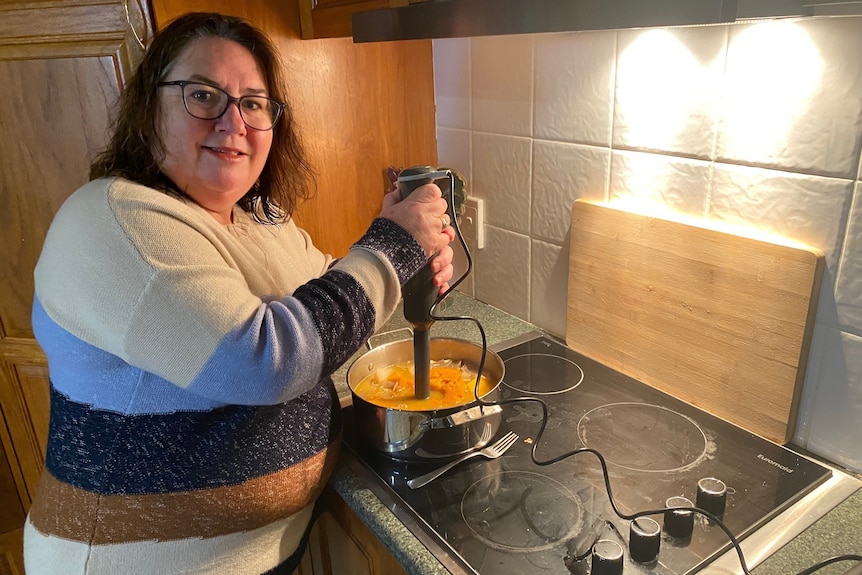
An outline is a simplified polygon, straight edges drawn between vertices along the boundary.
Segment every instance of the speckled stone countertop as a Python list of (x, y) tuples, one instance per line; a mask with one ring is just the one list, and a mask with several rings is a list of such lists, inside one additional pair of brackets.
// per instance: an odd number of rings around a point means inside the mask
[[(451, 573), (407, 527), (381, 498), (373, 492), (371, 486), (362, 476), (360, 465), (346, 448), (330, 482), (343, 499), (377, 536), (410, 575), (447, 575)], [(862, 555), (862, 491), (858, 491), (754, 569), (751, 575), (793, 575), (829, 557), (848, 554)], [(438, 307), (437, 314), (445, 316), (466, 316), (478, 319), (484, 328), (489, 346), (520, 336), (531, 331), (540, 331), (534, 326), (460, 293), (454, 292)], [(471, 321), (440, 321), (432, 326), (432, 337), (455, 337), (480, 343), (479, 331)], [(377, 345), (411, 336), (408, 332), (392, 333), (407, 326), (399, 308), (390, 321), (371, 341)], [(349, 400), (350, 393), (346, 383), (346, 372), (353, 359), (362, 355), (362, 350), (333, 375), (340, 398)], [(816, 571), (817, 575), (841, 575), (853, 566), (852, 562), (840, 562)]]

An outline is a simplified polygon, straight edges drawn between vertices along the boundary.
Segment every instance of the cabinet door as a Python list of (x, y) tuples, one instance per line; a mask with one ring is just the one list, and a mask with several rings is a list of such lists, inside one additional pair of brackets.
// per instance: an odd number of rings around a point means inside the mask
[(311, 556), (314, 575), (376, 575), (380, 574), (393, 575), (406, 575), (406, 571), (390, 553), (376, 536), (358, 517), (331, 487), (327, 487), (324, 495), (326, 506), (326, 510), (315, 525), (309, 551)]
[(408, 5), (408, 0), (299, 0), (301, 19), (301, 29), (303, 39), (352, 36), (352, 14), (356, 12), (403, 6)]
[[(30, 320), (33, 297), (33, 272), (49, 223), (66, 197), (88, 179), (89, 162), (106, 142), (114, 106), (124, 80), (140, 57), (151, 28), (148, 7), (133, 0), (70, 0), (53, 2), (0, 2), (0, 100), (6, 108), (0, 115), (0, 200), (4, 221), (0, 229), (0, 412), (3, 418), (0, 435), (13, 487), (0, 490), (0, 509), (19, 509), (27, 513), (43, 466), (48, 416), (48, 377), (45, 359), (33, 336)], [(0, 535), (0, 548), (11, 538)], [(16, 515), (19, 528), (24, 518)]]
[(6, 453), (2, 442), (0, 442), (0, 503), (1, 508), (0, 517), (0, 575), (23, 575), (22, 540), (22, 527), (24, 520), (24, 509), (20, 502)]

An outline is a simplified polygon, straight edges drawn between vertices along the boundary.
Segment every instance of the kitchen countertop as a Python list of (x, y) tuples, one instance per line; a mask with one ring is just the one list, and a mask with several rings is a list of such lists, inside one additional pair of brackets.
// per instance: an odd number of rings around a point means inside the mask
[[(361, 464), (345, 448), (330, 483), (343, 499), (378, 537), (410, 575), (449, 575), (449, 571), (406, 526), (386, 503), (372, 490), (371, 486), (362, 476)], [(833, 556), (849, 554), (862, 554), (862, 490), (851, 496), (773, 555), (751, 571), (753, 575), (793, 575), (818, 562)], [(466, 316), (478, 319), (484, 328), (489, 347), (532, 331), (541, 331), (532, 325), (458, 292), (454, 292), (438, 307), (437, 314), (443, 316)], [(431, 328), (433, 337), (455, 337), (480, 343), (479, 329), (470, 321), (438, 321)], [(371, 341), (376, 345), (410, 337), (407, 331), (394, 331), (408, 326), (398, 309), (390, 320)], [(351, 397), (346, 382), (346, 372), (353, 359), (363, 354), (363, 349), (332, 376), (343, 405)], [(852, 566), (852, 562), (840, 562), (816, 571), (817, 575), (842, 575)]]

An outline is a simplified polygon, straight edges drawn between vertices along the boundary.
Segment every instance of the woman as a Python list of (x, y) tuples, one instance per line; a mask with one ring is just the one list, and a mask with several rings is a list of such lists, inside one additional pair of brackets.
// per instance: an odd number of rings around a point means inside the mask
[(290, 574), (299, 562), (318, 496), (336, 461), (340, 436), (338, 401), (329, 376), (393, 313), (403, 285), (434, 252), (435, 284), (445, 289), (453, 271), (446, 205), (436, 185), (423, 186), (400, 203), (396, 194), (386, 195), (380, 215), (344, 258), (336, 261), (318, 251), (289, 217), (310, 179), (284, 98), (275, 50), (263, 35), (244, 21), (214, 14), (189, 14), (174, 21), (157, 35), (126, 90), (112, 142), (91, 167), (92, 181), (68, 198), (51, 225), (35, 274), (34, 330), (49, 359), (52, 404), (46, 468), (25, 527), (25, 562), (28, 574)]

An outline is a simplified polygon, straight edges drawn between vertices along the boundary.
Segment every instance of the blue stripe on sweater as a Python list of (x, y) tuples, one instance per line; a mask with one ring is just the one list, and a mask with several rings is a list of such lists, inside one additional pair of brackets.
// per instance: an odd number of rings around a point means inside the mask
[[(231, 404), (252, 405), (280, 403), (306, 392), (321, 379), (321, 365), (324, 361), (331, 362), (333, 353), (319, 337), (316, 314), (305, 303), (292, 296), (259, 305), (255, 315), (226, 334), (188, 388), (191, 392)], [(344, 305), (354, 305), (351, 300)], [(351, 277), (352, 285), (358, 285)], [(365, 297), (363, 292), (356, 297)]]
[(46, 467), (57, 478), (74, 486), (105, 495), (163, 493), (219, 487), (236, 484), (285, 469), (311, 457), (326, 449), (341, 430), (340, 410), (332, 383), (322, 383), (309, 392), (282, 405), (257, 407), (230, 406), (207, 412), (181, 412), (170, 414), (128, 416), (96, 409), (73, 401), (52, 387), (50, 420)]
[(172, 413), (178, 411), (207, 411), (226, 404), (193, 394), (160, 377), (130, 365), (118, 357), (89, 344), (62, 328), (47, 315), (37, 297), (32, 309), (32, 323), (34, 332), (48, 359), (51, 381), (57, 390), (76, 402), (90, 405), (102, 410), (128, 414), (141, 414)]
[(207, 411), (216, 407), (234, 404), (250, 405), (279, 403), (308, 391), (319, 379), (322, 350), (316, 334), (304, 334), (297, 324), (301, 318), (312, 329), (311, 314), (297, 301), (286, 297), (286, 302), (274, 302), (259, 307), (258, 312), (247, 322), (227, 334), (186, 390), (165, 379), (127, 363), (120, 358), (85, 342), (61, 327), (48, 316), (37, 297), (32, 310), (33, 329), (49, 360), (50, 376), (56, 388), (76, 402), (88, 404), (96, 408), (130, 415), (167, 413), (196, 410)]

